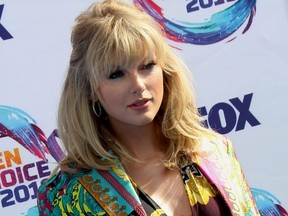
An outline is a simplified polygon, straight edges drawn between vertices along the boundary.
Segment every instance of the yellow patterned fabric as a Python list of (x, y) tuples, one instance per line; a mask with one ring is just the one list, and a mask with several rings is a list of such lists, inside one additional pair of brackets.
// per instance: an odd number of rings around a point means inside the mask
[(197, 203), (199, 203), (203, 205), (207, 205), (210, 199), (210, 197), (215, 197), (217, 194), (217, 192), (211, 185), (204, 176), (200, 177), (195, 177), (191, 172), (190, 174), (190, 179), (186, 184), (186, 189), (191, 206), (193, 206)]

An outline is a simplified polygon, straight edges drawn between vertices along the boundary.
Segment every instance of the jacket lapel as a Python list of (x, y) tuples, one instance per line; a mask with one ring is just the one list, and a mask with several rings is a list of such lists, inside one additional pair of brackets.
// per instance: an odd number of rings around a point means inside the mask
[[(232, 215), (246, 215), (247, 212), (249, 216), (250, 209), (246, 206), (246, 202), (243, 197), (246, 196), (244, 188), (239, 188), (241, 187), (238, 183), (238, 179), (236, 178), (241, 178), (245, 182), (246, 182), (242, 173), (238, 173), (237, 169), (232, 165), (237, 160), (234, 156), (234, 151), (232, 155), (228, 154), (228, 150), (227, 143), (223, 139), (219, 138), (219, 140), (213, 140), (215, 141), (207, 140), (204, 144), (207, 151), (204, 156), (198, 156), (198, 165), (200, 169), (212, 185), (214, 185), (222, 197), (226, 204), (229, 208)], [(253, 209), (253, 214), (258, 215), (254, 210)], [(243, 185), (243, 187), (248, 187), (247, 185)], [(232, 164), (231, 160), (234, 161)]]
[(110, 169), (106, 171), (97, 170), (93, 169), (90, 173), (80, 178), (79, 181), (84, 187), (93, 197), (106, 212), (110, 215), (128, 215), (135, 211), (139, 216), (146, 216), (145, 211), (130, 181), (123, 168), (119, 163)]
[[(223, 177), (226, 178), (222, 175), (224, 174), (220, 175), (217, 173), (215, 173), (215, 171), (214, 164), (210, 161), (206, 159), (201, 158), (200, 160), (201, 162), (199, 165), (200, 170), (207, 179), (217, 190), (225, 202), (225, 203), (228, 207), (232, 215), (234, 215), (232, 211), (233, 207), (233, 203), (231, 203), (230, 199), (231, 189), (230, 185), (229, 185), (224, 181)], [(232, 196), (236, 196), (234, 195), (232, 194)]]

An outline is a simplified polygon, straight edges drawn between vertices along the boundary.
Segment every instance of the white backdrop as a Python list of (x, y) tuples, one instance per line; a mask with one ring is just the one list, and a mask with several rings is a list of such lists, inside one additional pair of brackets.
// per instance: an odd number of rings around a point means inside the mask
[[(168, 39), (167, 40), (184, 59), (192, 70), (195, 78), (198, 105), (201, 110), (211, 114), (203, 116), (210, 127), (216, 127), (226, 134), (234, 144), (239, 159), (242, 165), (250, 186), (264, 189), (274, 194), (288, 209), (288, 172), (286, 159), (288, 154), (287, 128), (288, 92), (288, 2), (284, 0), (262, 0), (256, 2), (256, 14), (248, 31), (244, 35), (238, 30), (227, 39), (207, 45), (197, 45), (189, 43), (181, 43)], [(94, 1), (66, 0), (59, 1), (55, 0), (28, 0), (19, 2), (15, 0), (0, 0), (0, 87), (1, 91), (0, 104), (20, 109), (31, 116), (47, 138), (56, 127), (56, 116), (58, 103), (63, 80), (65, 76), (71, 49), (70, 44), (70, 33), (75, 17)], [(37, 215), (36, 207), (36, 190), (41, 180), (45, 179), (56, 163), (49, 154), (45, 155), (49, 160), (48, 164), (44, 163), (11, 137), (7, 136), (0, 139), (0, 215)], [(184, 7), (187, 1), (183, 0), (176, 5), (174, 1), (159, 1), (152, 1), (161, 5), (165, 17), (197, 21), (197, 12), (187, 15)], [(224, 9), (224, 4), (219, 8), (211, 6), (206, 15), (204, 9), (199, 12), (199, 17), (208, 15)], [(9, 123), (9, 118), (0, 106), (0, 123)], [(14, 38), (9, 39), (7, 32)], [(234, 37), (234, 41), (226, 42)]]

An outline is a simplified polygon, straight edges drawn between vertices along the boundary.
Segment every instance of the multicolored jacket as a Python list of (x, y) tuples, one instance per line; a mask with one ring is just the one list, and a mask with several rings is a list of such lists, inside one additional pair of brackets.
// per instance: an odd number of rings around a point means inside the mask
[[(81, 170), (75, 174), (70, 174), (60, 171), (40, 187), (38, 195), (38, 207), (41, 216), (62, 215), (143, 215), (147, 215), (140, 201), (137, 190), (135, 190), (135, 186), (125, 172), (121, 164), (119, 163), (107, 171), (99, 170)], [(246, 181), (235, 153), (231, 142), (222, 136), (217, 139), (209, 139), (203, 140), (204, 151), (203, 155), (193, 160), (211, 185), (213, 185), (220, 195), (233, 216), (249, 216), (260, 215), (285, 215), (285, 213), (281, 214), (278, 208), (274, 210), (270, 208), (262, 211), (258, 209), (249, 187)], [(153, 213), (153, 216), (160, 215), (164, 212), (160, 210)], [(190, 203), (192, 202), (191, 197), (189, 197)], [(193, 172), (188, 175), (193, 176)]]

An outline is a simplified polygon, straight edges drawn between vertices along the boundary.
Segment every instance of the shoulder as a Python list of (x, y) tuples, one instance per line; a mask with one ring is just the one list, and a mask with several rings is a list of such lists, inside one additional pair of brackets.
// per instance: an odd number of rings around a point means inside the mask
[(79, 179), (84, 176), (89, 175), (90, 172), (84, 171), (86, 172), (81, 171), (73, 174), (61, 171), (59, 171), (47, 181), (41, 185), (38, 191), (38, 208), (41, 215), (65, 215), (71, 213), (78, 213), (89, 212), (91, 213), (96, 211), (100, 212), (103, 211), (95, 202), (91, 196), (80, 183)]
[(230, 153), (231, 151), (234, 152), (234, 149), (231, 140), (227, 137), (223, 135), (213, 132), (212, 131), (209, 135), (201, 139), (201, 152), (205, 153), (209, 153), (208, 154), (213, 152), (216, 153), (216, 152), (223, 153)]
[(41, 204), (46, 205), (47, 203), (51, 203), (53, 202), (61, 196), (62, 197), (69, 193), (70, 190), (73, 190), (73, 188), (77, 187), (78, 183), (78, 176), (65, 172), (60, 171), (55, 174), (49, 179), (40, 186), (38, 192), (38, 204)]
[(50, 178), (40, 186), (39, 191), (39, 193), (42, 193), (48, 190), (57, 192), (69, 189), (71, 187), (76, 184), (80, 176), (86, 175), (82, 172), (73, 174), (67, 172), (59, 171)]
[(234, 166), (239, 163), (238, 159), (235, 152), (233, 145), (229, 138), (223, 135), (219, 134), (213, 134), (212, 136), (208, 136), (201, 140), (201, 152), (200, 150), (196, 157), (196, 163), (197, 161), (200, 165), (200, 161), (207, 163), (209, 163), (209, 167), (213, 164), (217, 164), (218, 167), (221, 164), (226, 167), (225, 170), (228, 171), (228, 170), (232, 171)]

